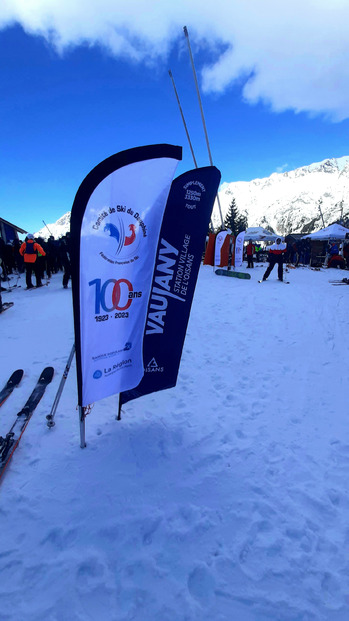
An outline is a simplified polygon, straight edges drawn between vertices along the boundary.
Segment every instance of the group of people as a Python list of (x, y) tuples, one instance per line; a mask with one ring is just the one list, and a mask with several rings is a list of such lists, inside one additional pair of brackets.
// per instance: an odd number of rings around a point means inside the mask
[[(291, 243), (282, 242), (281, 238), (277, 238), (275, 243), (267, 248), (269, 265), (263, 280), (267, 279), (276, 262), (278, 265), (278, 276), (279, 280), (283, 280), (283, 262), (291, 263), (296, 267), (301, 263), (305, 265), (311, 264), (311, 247), (309, 239), (301, 240)], [(329, 242), (326, 249), (326, 256), (323, 263), (324, 267), (337, 267), (349, 269), (349, 243), (345, 243), (342, 249), (337, 242)], [(247, 264), (247, 269), (254, 268), (254, 255), (258, 262), (261, 249), (259, 243), (254, 242), (250, 239), (245, 249)]]
[[(16, 240), (7, 244), (0, 243), (0, 259), (3, 272), (2, 279), (6, 278), (14, 272), (25, 273), (27, 289), (38, 288), (43, 286), (42, 280), (45, 276), (49, 279), (53, 273), (63, 272), (62, 284), (64, 288), (68, 287), (69, 280), (71, 276), (71, 254), (70, 233), (68, 233), (59, 240), (55, 240), (52, 235), (46, 242), (41, 238), (35, 239), (33, 234), (28, 234), (22, 243)], [(33, 276), (35, 276), (35, 286), (33, 283)]]

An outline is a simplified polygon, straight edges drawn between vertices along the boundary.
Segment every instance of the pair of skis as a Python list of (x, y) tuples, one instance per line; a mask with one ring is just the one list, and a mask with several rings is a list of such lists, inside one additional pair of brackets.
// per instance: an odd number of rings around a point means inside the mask
[[(9, 462), (34, 411), (44, 394), (46, 387), (52, 380), (54, 371), (53, 367), (46, 367), (42, 372), (31, 394), (22, 409), (18, 412), (14, 421), (9, 431), (5, 437), (0, 436), (0, 480)], [(0, 406), (6, 401), (16, 386), (18, 386), (23, 376), (23, 370), (19, 369), (12, 374), (5, 386), (0, 393)]]
[(340, 280), (329, 280), (329, 284), (330, 283), (333, 285), (349, 285), (349, 278), (344, 278)]
[[(280, 280), (277, 281), (285, 284), (290, 284), (290, 281)], [(258, 280), (258, 283), (266, 282), (266, 280), (265, 280), (261, 279), (263, 280)]]

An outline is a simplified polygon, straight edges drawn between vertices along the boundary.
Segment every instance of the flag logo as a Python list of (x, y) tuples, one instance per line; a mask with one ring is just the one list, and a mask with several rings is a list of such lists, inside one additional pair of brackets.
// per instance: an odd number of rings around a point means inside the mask
[(162, 373), (164, 370), (164, 368), (159, 366), (156, 361), (154, 356), (150, 361), (145, 369), (145, 371), (149, 373), (160, 372)]
[(101, 257), (109, 263), (116, 264), (123, 264), (131, 263), (139, 259), (139, 256), (142, 238), (146, 236), (146, 228), (141, 217), (138, 212), (134, 213), (132, 209), (121, 206), (117, 206), (117, 209), (122, 209), (126, 212), (114, 214), (115, 209), (109, 208), (107, 214), (109, 216), (101, 228), (101, 232), (103, 235), (103, 250), (99, 253)]

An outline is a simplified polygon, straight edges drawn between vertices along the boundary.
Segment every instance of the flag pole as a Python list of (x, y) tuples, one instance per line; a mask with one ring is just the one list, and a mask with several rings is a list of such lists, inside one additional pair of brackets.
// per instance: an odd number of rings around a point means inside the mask
[(85, 410), (86, 408), (82, 406), (78, 406), (79, 415), (80, 429), (80, 445), (81, 449), (86, 447), (85, 434)]
[(185, 130), (187, 137), (189, 145), (193, 159), (195, 167), (195, 168), (199, 168), (198, 167), (194, 152), (190, 138), (186, 123), (182, 109), (177, 91), (174, 80), (171, 70), (169, 70), (169, 75), (171, 79), (176, 97), (180, 112)]
[[(195, 156), (192, 144), (187, 126), (182, 108), (176, 87), (172, 72), (173, 71), (169, 70), (169, 75), (171, 79), (173, 86), (178, 105), (183, 123), (186, 134), (193, 159), (195, 167), (196, 168), (198, 168), (198, 165)], [(213, 226), (212, 219), (210, 222), (212, 230), (213, 230)]]
[(121, 396), (119, 392), (119, 397), (118, 412), (116, 420), (121, 420), (121, 409), (122, 405), (121, 400)]
[[(213, 162), (211, 152), (207, 131), (203, 108), (199, 89), (197, 77), (192, 53), (190, 43), (188, 31), (185, 25), (183, 28), (187, 41), (191, 62), (196, 89), (200, 108), (202, 120), (205, 136), (209, 158), (211, 166), (213, 166)], [(220, 202), (219, 197), (217, 191), (217, 200), (221, 221), (222, 226), (224, 226)]]

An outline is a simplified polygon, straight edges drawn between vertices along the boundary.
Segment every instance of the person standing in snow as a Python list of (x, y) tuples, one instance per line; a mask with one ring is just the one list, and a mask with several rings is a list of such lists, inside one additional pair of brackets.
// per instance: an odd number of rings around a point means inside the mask
[(60, 255), (61, 261), (63, 265), (64, 270), (63, 279), (62, 283), (64, 288), (68, 288), (68, 283), (71, 276), (71, 243), (70, 234), (68, 231), (65, 236), (63, 236), (60, 242)]
[(37, 263), (37, 259), (38, 253), (42, 256), (46, 256), (46, 254), (42, 247), (38, 243), (34, 241), (34, 235), (28, 234), (25, 240), (21, 246), (19, 252), (24, 257), (24, 261), (26, 276), (26, 281), (27, 289), (30, 289), (34, 287), (31, 280), (33, 270), (35, 275), (36, 281), (36, 287), (40, 287), (43, 286), (41, 282), (40, 266)]
[(267, 280), (276, 263), (278, 266), (278, 279), (283, 282), (283, 256), (286, 251), (287, 247), (286, 243), (282, 242), (281, 238), (277, 238), (275, 243), (271, 245), (269, 249), (269, 253), (268, 257), (269, 265), (263, 277), (263, 281)]
[(255, 251), (255, 247), (253, 244), (251, 238), (246, 248), (247, 264), (247, 268), (252, 268), (254, 267), (253, 260), (253, 256)]
[(260, 254), (262, 249), (260, 243), (258, 242), (256, 243), (255, 241), (254, 247), (255, 245), (256, 261), (259, 262), (260, 260)]

